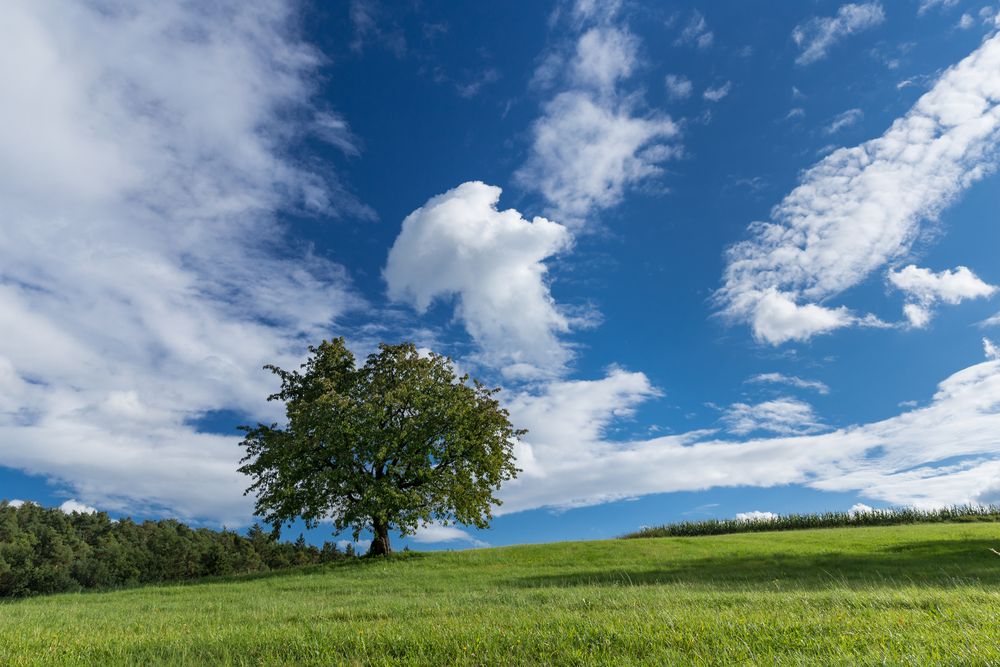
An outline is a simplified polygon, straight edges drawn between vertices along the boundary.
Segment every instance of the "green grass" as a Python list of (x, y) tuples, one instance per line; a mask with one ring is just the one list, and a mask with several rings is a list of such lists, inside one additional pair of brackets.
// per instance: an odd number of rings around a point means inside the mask
[(988, 550), (1000, 547), (1000, 524), (983, 523), (847, 528), (700, 537), (569, 543), (412, 555), (385, 561), (359, 561), (246, 578), (100, 593), (67, 594), (0, 603), (0, 665), (53, 664), (513, 664), (996, 664), (1000, 663), (1000, 558)]

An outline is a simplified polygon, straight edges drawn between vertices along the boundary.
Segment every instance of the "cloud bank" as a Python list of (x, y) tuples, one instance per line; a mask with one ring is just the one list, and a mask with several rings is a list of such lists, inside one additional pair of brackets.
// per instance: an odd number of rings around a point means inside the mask
[(887, 503), (927, 507), (989, 501), (1000, 482), (1000, 361), (992, 360), (963, 369), (940, 383), (929, 405), (879, 421), (813, 434), (734, 441), (715, 438), (713, 431), (698, 431), (644, 440), (616, 441), (608, 437), (618, 419), (626, 418), (657, 393), (643, 374), (615, 369), (601, 380), (561, 382), (541, 394), (516, 397), (509, 405), (514, 423), (530, 431), (517, 450), (521, 476), (503, 488), (501, 514), (539, 507), (572, 508), (655, 493), (702, 490), (722, 486), (769, 486), (799, 484), (826, 491), (851, 491)]
[(286, 208), (336, 215), (367, 215), (330, 172), (319, 173), (290, 159), (288, 147), (317, 132), (348, 154), (359, 149), (343, 117), (311, 107), (312, 77), (321, 56), (299, 39), (293, 11), (287, 5), (252, 1), (209, 3), (69, 4), (41, 0), (9, 6), (0, 25), (0, 86), (12, 103), (0, 107), (0, 326), (0, 464), (44, 476), (69, 489), (82, 505), (129, 513), (162, 512), (188, 519), (206, 517), (240, 524), (249, 514), (234, 436), (201, 433), (193, 424), (216, 409), (270, 417), (264, 398), (272, 388), (262, 363), (294, 364), (306, 342), (322, 337), (338, 315), (359, 304), (341, 267), (289, 243), (277, 213)]
[(770, 222), (754, 222), (749, 228), (750, 238), (729, 248), (722, 286), (716, 295), (725, 315), (749, 323), (756, 339), (776, 345), (791, 340), (802, 340), (852, 324), (879, 324), (841, 307), (829, 307), (823, 302), (864, 281), (873, 271), (904, 255), (918, 235), (923, 221), (933, 220), (957, 195), (995, 169), (1000, 130), (1000, 37), (995, 32), (974, 53), (946, 71), (906, 115), (896, 120), (882, 136), (852, 148), (840, 148), (804, 173), (799, 185), (773, 209)]

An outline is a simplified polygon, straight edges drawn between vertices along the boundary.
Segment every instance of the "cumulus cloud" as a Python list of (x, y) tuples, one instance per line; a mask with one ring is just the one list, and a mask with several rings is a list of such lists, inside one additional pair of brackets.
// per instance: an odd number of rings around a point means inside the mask
[(957, 304), (964, 300), (990, 296), (996, 292), (997, 287), (984, 282), (965, 266), (960, 266), (953, 270), (945, 270), (937, 273), (925, 268), (920, 268), (910, 263), (906, 268), (889, 272), (889, 280), (894, 286), (923, 303), (942, 301), (949, 304)]
[(845, 306), (833, 309), (814, 304), (799, 305), (795, 302), (793, 295), (780, 292), (772, 287), (759, 294), (741, 295), (739, 307), (743, 308), (743, 301), (754, 300), (748, 306), (755, 338), (775, 345), (790, 341), (804, 341), (816, 335), (828, 332), (854, 323), (858, 320)]
[(670, 74), (665, 76), (665, 85), (670, 98), (676, 100), (681, 100), (690, 97), (693, 90), (693, 84), (688, 78), (682, 75)]
[(996, 359), (965, 368), (941, 382), (928, 406), (909, 409), (883, 420), (835, 429), (817, 434), (735, 440), (720, 439), (711, 431), (698, 431), (649, 439), (615, 439), (610, 436), (618, 424), (656, 394), (644, 375), (618, 369), (602, 380), (562, 382), (540, 395), (518, 396), (509, 404), (514, 423), (530, 430), (517, 449), (519, 464), (526, 471), (503, 488), (501, 514), (539, 507), (577, 507), (648, 494), (724, 487), (802, 484), (824, 491), (856, 492), (891, 504), (933, 507), (978, 501), (1000, 478), (1000, 362)]
[(14, 499), (7, 501), (8, 505), (15, 508), (18, 508), (25, 504), (26, 501), (18, 499)]
[(488, 547), (488, 543), (477, 538), (466, 531), (454, 526), (449, 526), (435, 523), (420, 527), (410, 539), (418, 543), (435, 544), (461, 542), (467, 543), (477, 548)]
[(838, 149), (804, 173), (798, 186), (773, 209), (770, 222), (756, 222), (749, 227), (751, 238), (730, 248), (721, 290), (716, 294), (727, 316), (749, 322), (756, 338), (773, 344), (802, 339), (853, 324), (880, 324), (870, 318), (855, 315), (843, 307), (832, 307), (821, 303), (866, 279), (873, 271), (906, 253), (919, 232), (921, 221), (932, 220), (963, 191), (994, 168), (1000, 128), (1000, 79), (995, 75), (1000, 63), (1000, 36), (993, 34), (972, 54), (946, 71), (905, 116), (896, 120), (882, 136), (852, 148)]
[(982, 341), (986, 358), (992, 360), (1000, 360), (1000, 349), (991, 340), (984, 337)]
[(751, 523), (754, 522), (768, 522), (777, 520), (780, 516), (774, 512), (754, 510), (753, 511), (737, 513), (735, 516), (736, 521)]
[(77, 513), (84, 514), (95, 514), (97, 509), (79, 502), (74, 499), (66, 500), (58, 507), (61, 511), (67, 514)]
[(856, 503), (850, 507), (848, 511), (848, 515), (853, 517), (855, 516), (874, 513), (876, 510), (870, 506), (862, 503)]
[(880, 2), (871, 2), (862, 4), (849, 3), (841, 6), (834, 17), (814, 17), (793, 29), (792, 38), (801, 51), (795, 62), (800, 65), (806, 65), (822, 59), (835, 44), (848, 36), (874, 27), (882, 23), (886, 18)]
[(794, 398), (783, 397), (754, 404), (736, 403), (726, 408), (721, 418), (728, 431), (737, 435), (742, 435), (762, 431), (783, 435), (790, 435), (816, 432), (825, 428), (819, 420), (810, 404)]
[(780, 373), (764, 373), (750, 377), (745, 381), (749, 383), (766, 384), (782, 384), (802, 389), (807, 389), (814, 390), (821, 394), (825, 395), (829, 393), (829, 387), (824, 383), (820, 381), (803, 379), (796, 376), (791, 376)]
[(557, 336), (569, 330), (570, 320), (557, 308), (544, 279), (546, 271), (544, 260), (568, 248), (572, 240), (566, 227), (539, 216), (528, 222), (514, 209), (500, 211), (496, 208), (502, 189), (479, 182), (469, 182), (433, 198), (405, 218), (400, 233), (389, 252), (384, 274), (390, 298), (413, 306), (422, 313), (437, 299), (457, 297), (456, 314), (482, 349), (488, 362), (516, 376), (558, 373), (571, 356)]
[(0, 464), (50, 478), (70, 489), (79, 502), (121, 512), (152, 512), (238, 524), (249, 516), (249, 501), (241, 495), (246, 483), (235, 470), (240, 454), (234, 437), (201, 433), (192, 425), (210, 411), (227, 410), (269, 418), (275, 413), (262, 399), (274, 388), (262, 363), (297, 364), (305, 341), (322, 338), (338, 315), (358, 305), (342, 268), (289, 243), (277, 215), (286, 208), (335, 215), (367, 213), (326, 170), (319, 172), (290, 160), (288, 146), (322, 129), (348, 153), (355, 145), (333, 112), (319, 113), (311, 104), (313, 74), (322, 57), (299, 39), (295, 12), (285, 5), (262, 2), (100, 4), (39, 1), (8, 7), (0, 27), (0, 46), (12, 67), (0, 67), (0, 84), (11, 103), (0, 107), (0, 331)]
[[(616, 5), (595, 19), (592, 12), (580, 10), (581, 33), (573, 46), (574, 57), (566, 58), (555, 52), (548, 54), (534, 77), (537, 85), (551, 87), (561, 80), (564, 85), (543, 106), (543, 115), (533, 123), (531, 151), (526, 162), (515, 174), (516, 181), (525, 188), (539, 192), (547, 202), (549, 214), (564, 224), (581, 226), (594, 212), (617, 205), (629, 187), (662, 173), (661, 163), (679, 153), (673, 142), (679, 132), (677, 125), (667, 116), (656, 112), (642, 113), (640, 97), (635, 93), (622, 92), (621, 87), (638, 65), (639, 40), (618, 17)], [(586, 24), (600, 19), (596, 26)]]
[(964, 300), (991, 296), (997, 291), (997, 287), (987, 284), (966, 267), (960, 266), (953, 270), (945, 270), (937, 273), (925, 268), (920, 268), (910, 264), (902, 269), (888, 272), (889, 281), (897, 288), (905, 293), (910, 302), (904, 306), (904, 312), (913, 327), (920, 328), (926, 326), (931, 317), (930, 307), (937, 302), (957, 304)]

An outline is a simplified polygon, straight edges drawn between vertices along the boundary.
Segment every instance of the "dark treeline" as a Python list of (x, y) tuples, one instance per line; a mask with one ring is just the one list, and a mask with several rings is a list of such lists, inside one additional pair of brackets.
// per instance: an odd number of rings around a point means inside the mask
[(647, 528), (626, 535), (622, 538), (674, 537), (697, 536), (819, 528), (862, 526), (883, 526), (907, 524), (976, 521), (1000, 521), (1000, 505), (968, 505), (932, 510), (922, 510), (911, 508), (874, 509), (865, 511), (804, 514), (791, 514), (753, 520), (737, 519), (714, 519), (698, 521), (688, 521)]
[(340, 552), (334, 543), (326, 542), (321, 549), (307, 544), (301, 535), (295, 543), (281, 542), (255, 524), (245, 537), (228, 530), (193, 529), (175, 520), (135, 522), (129, 519), (114, 521), (105, 513), (86, 514), (65, 512), (28, 503), (16, 507), (0, 500), (0, 597), (21, 597), (36, 594), (122, 587), (148, 583), (190, 580), (200, 577), (262, 572), (294, 566), (329, 562), (355, 556), (352, 547)]

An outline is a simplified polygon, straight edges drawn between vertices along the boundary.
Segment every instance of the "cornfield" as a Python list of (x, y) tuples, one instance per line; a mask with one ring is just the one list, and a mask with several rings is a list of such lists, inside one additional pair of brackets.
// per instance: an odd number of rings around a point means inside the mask
[(775, 517), (752, 520), (744, 519), (713, 519), (698, 521), (687, 521), (653, 527), (645, 527), (636, 532), (623, 535), (622, 539), (660, 537), (681, 537), (820, 528), (863, 526), (883, 526), (907, 524), (955, 522), (1000, 522), (1000, 505), (963, 505), (931, 510), (901, 507), (850, 512), (835, 512), (779, 515)]

